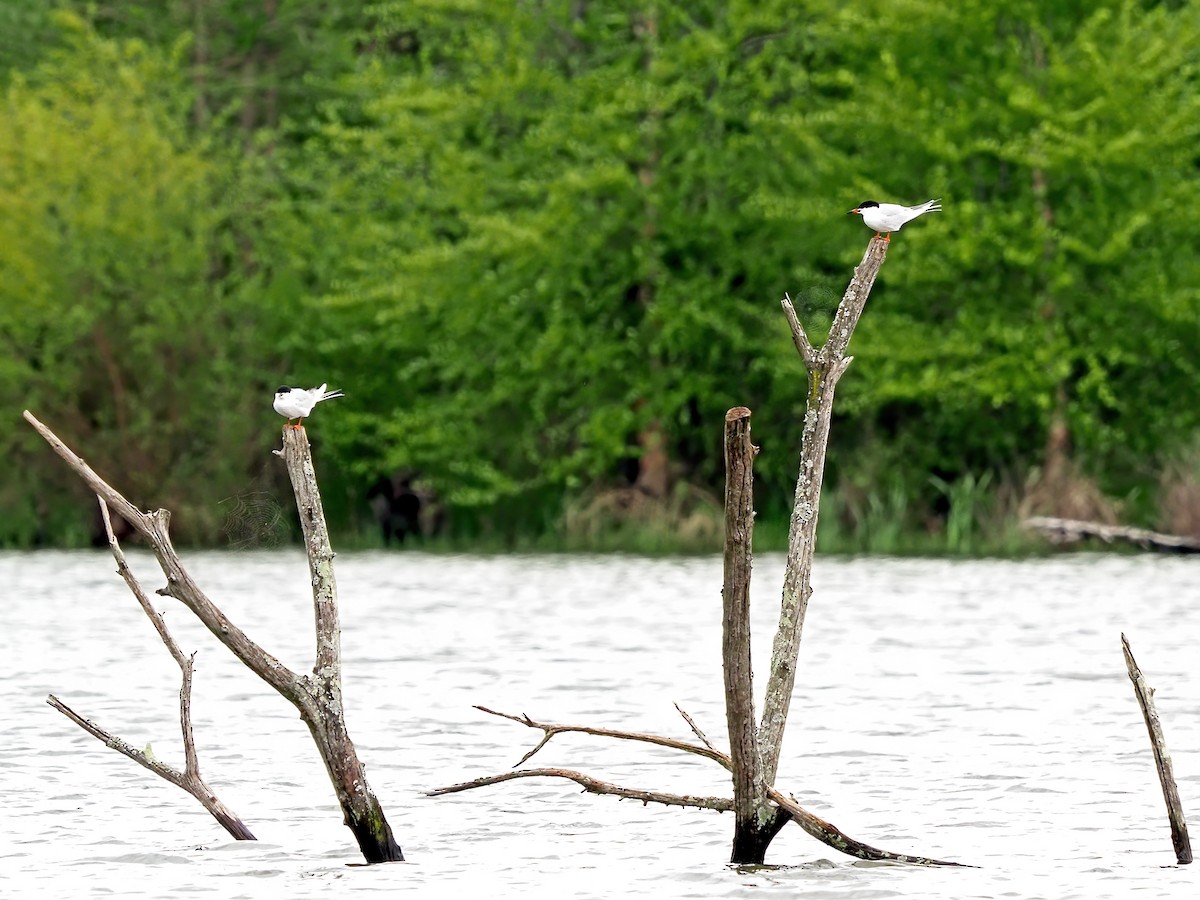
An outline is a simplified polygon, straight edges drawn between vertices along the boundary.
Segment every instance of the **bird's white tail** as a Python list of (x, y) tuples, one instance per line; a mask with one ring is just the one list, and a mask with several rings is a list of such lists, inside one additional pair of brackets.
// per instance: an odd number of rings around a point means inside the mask
[(937, 211), (941, 211), (940, 198), (928, 201), (916, 208), (922, 212)]
[(341, 390), (327, 391), (327, 384), (323, 384), (313, 390), (312, 393), (317, 396), (317, 402), (325, 400), (334, 399), (345, 396)]

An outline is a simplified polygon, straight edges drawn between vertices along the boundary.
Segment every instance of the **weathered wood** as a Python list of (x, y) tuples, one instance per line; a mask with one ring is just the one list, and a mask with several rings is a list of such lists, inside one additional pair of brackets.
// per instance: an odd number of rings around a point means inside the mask
[(778, 627), (774, 639), (762, 718), (758, 732), (764, 782), (773, 785), (777, 772), (793, 689), (803, 625), (811, 592), (811, 571), (835, 387), (853, 358), (845, 356), (852, 334), (867, 302), (871, 288), (886, 257), (888, 242), (879, 236), (872, 239), (840, 303), (826, 341), (819, 351), (814, 351), (787, 297), (781, 302), (796, 344), (808, 372), (808, 395), (802, 437), (798, 477), (789, 528), (789, 539)]
[(553, 767), (511, 771), (491, 776), (485, 776), (462, 783), (434, 789), (426, 792), (426, 796), (436, 797), (528, 777), (558, 777), (575, 781), (588, 793), (616, 796), (622, 799), (634, 799), (646, 804), (653, 802), (665, 805), (715, 810), (719, 812), (730, 811), (733, 807), (733, 802), (727, 798), (708, 797), (685, 795), (623, 787), (603, 781), (574, 770)]
[(282, 456), (292, 483), (310, 567), (316, 629), (316, 658), (312, 676), (307, 685), (310, 702), (301, 707), (301, 714), (317, 745), (343, 811), (346, 825), (350, 828), (367, 862), (402, 861), (404, 857), (377, 798), (369, 784), (345, 723), (341, 679), (340, 630), (333, 562), (334, 555), (329, 537), (306, 431), (302, 428), (284, 428)]
[(730, 755), (717, 751), (689, 715), (677, 707), (701, 745), (642, 733), (538, 722), (528, 717), (476, 708), (543, 731), (543, 737), (516, 765), (522, 765), (559, 733), (576, 732), (667, 746), (714, 760), (732, 773), (734, 800), (659, 795), (603, 783), (572, 770), (536, 769), (491, 776), (429, 792), (435, 796), (526, 777), (551, 776), (570, 778), (592, 791), (663, 803), (736, 811), (732, 860), (736, 863), (761, 863), (773, 838), (788, 821), (795, 820), (808, 833), (839, 851), (861, 858), (932, 865), (960, 864), (880, 850), (846, 836), (829, 823), (808, 812), (774, 787), (794, 682), (802, 627), (811, 590), (811, 567), (835, 387), (853, 359), (844, 355), (887, 251), (888, 241), (878, 236), (871, 241), (838, 308), (828, 338), (819, 351), (812, 346), (787, 295), (782, 302), (795, 345), (807, 368), (809, 389), (778, 628), (776, 632), (761, 724), (755, 728), (752, 678), (749, 591), (752, 562), (753, 498), (753, 461), (756, 450), (750, 439), (750, 410), (740, 406), (727, 412), (724, 439), (726, 471), (722, 649)]
[(1200, 540), (1194, 537), (1166, 534), (1138, 528), (1078, 520), (1049, 517), (1030, 517), (1023, 522), (1024, 527), (1040, 532), (1054, 544), (1073, 543), (1092, 538), (1108, 543), (1121, 542), (1133, 544), (1144, 549), (1163, 553), (1190, 554), (1200, 553)]
[(367, 862), (403, 861), (402, 850), (395, 840), (347, 732), (341, 694), (340, 637), (332, 563), (333, 556), (322, 511), (307, 437), (303, 429), (283, 428), (283, 456), (293, 481), (312, 577), (317, 635), (316, 660), (311, 677), (299, 675), (268, 653), (232, 623), (202, 591), (183, 566), (169, 539), (170, 512), (161, 509), (149, 514), (138, 509), (96, 473), (28, 410), (23, 416), (91, 489), (129, 522), (147, 542), (168, 581), (158, 593), (178, 599), (249, 668), (295, 706), (311, 734), (324, 763), (345, 818)]
[(753, 504), (753, 462), (757, 452), (750, 435), (751, 410), (738, 406), (727, 412), (724, 429), (725, 487), (725, 524), (722, 635), (722, 652), (726, 714), (732, 765), (735, 823), (731, 863), (761, 864), (771, 840), (789, 817), (767, 800), (760, 758), (753, 697), (750, 616), (750, 588), (752, 564)]
[[(623, 787), (604, 782), (573, 770), (552, 768), (511, 771), (427, 791), (426, 796), (440, 796), (528, 777), (562, 777), (577, 781), (587, 792), (612, 795), (642, 801), (725, 811), (734, 810), (733, 799), (671, 794)], [(761, 841), (767, 834), (763, 848), (788, 821), (795, 820), (804, 831), (831, 847), (856, 858), (928, 865), (957, 866), (962, 864), (883, 850), (853, 839), (828, 822), (802, 808), (795, 800), (768, 786), (766, 794), (778, 807), (778, 813), (771, 823), (772, 831), (764, 830), (756, 836)], [(544, 732), (543, 738), (520, 762), (527, 760), (557, 734), (578, 733), (653, 744), (680, 750), (712, 760), (732, 772), (733, 762), (730, 756), (707, 745), (695, 744), (647, 733), (536, 721), (527, 715), (517, 715), (475, 706), (480, 710)]]
[(1184, 813), (1173, 771), (1172, 759), (1167, 748), (1161, 724), (1153, 699), (1154, 690), (1148, 686), (1134, 658), (1127, 637), (1122, 632), (1121, 642), (1128, 673), (1133, 685), (1148, 731), (1161, 787), (1167, 807), (1173, 845), (1179, 865), (1193, 862), (1193, 856)]
[[(257, 840), (241, 819), (225, 806), (200, 777), (196, 769), (187, 769), (181, 772), (167, 765), (145, 751), (136, 748), (75, 711), (51, 693), (47, 698), (47, 703), (101, 742), (195, 797), (235, 840)], [(189, 659), (185, 689), (190, 689), (190, 676), (191, 668)]]
[(194, 655), (185, 655), (172, 637), (163, 617), (154, 606), (129, 566), (113, 528), (107, 502), (98, 496), (99, 507), (109, 546), (121, 575), (181, 671), (182, 679), (180, 693), (180, 723), (186, 764), (182, 773), (163, 763), (144, 751), (140, 751), (76, 712), (53, 695), (48, 696), (47, 702), (97, 739), (192, 795), (236, 840), (255, 840), (254, 836), (240, 818), (221, 802), (201, 777), (191, 718), (191, 694), (194, 666)]
[(92, 491), (128, 522), (145, 541), (154, 554), (167, 580), (167, 585), (156, 593), (175, 598), (181, 602), (232, 652), (253, 672), (294, 703), (302, 691), (299, 677), (253, 641), (227, 618), (197, 585), (183, 566), (171, 543), (169, 534), (170, 512), (162, 508), (151, 513), (141, 511), (105, 481), (47, 427), (26, 410), (24, 417), (74, 472), (79, 475)]

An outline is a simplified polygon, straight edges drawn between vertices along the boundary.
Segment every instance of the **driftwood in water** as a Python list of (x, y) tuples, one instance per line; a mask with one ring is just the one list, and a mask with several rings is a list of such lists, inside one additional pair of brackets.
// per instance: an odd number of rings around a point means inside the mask
[(1108, 543), (1121, 542), (1133, 544), (1144, 549), (1163, 553), (1190, 554), (1200, 553), (1200, 538), (1166, 534), (1138, 528), (1070, 519), (1047, 517), (1032, 517), (1024, 521), (1024, 527), (1041, 532), (1050, 542), (1058, 544), (1073, 543), (1092, 538)]
[(808, 371), (807, 406), (779, 620), (774, 642), (761, 724), (755, 722), (751, 673), (749, 597), (753, 519), (752, 466), (756, 451), (750, 439), (750, 410), (740, 407), (730, 410), (725, 419), (726, 501), (722, 649), (730, 754), (717, 750), (687, 714), (680, 710), (700, 744), (648, 734), (572, 725), (540, 723), (526, 717), (477, 708), (545, 732), (541, 741), (517, 763), (522, 765), (557, 733), (575, 732), (655, 744), (703, 756), (731, 771), (734, 799), (691, 796), (621, 787), (570, 769), (527, 769), (479, 778), (428, 792), (432, 797), (528, 777), (559, 777), (573, 780), (589, 792), (669, 805), (736, 812), (732, 862), (761, 863), (774, 836), (791, 820), (829, 846), (858, 858), (936, 865), (958, 865), (929, 858), (887, 852), (855, 840), (809, 812), (774, 787), (792, 693), (804, 617), (811, 590), (810, 580), (817, 519), (835, 387), (852, 359), (844, 354), (887, 252), (887, 240), (873, 238), (839, 306), (826, 343), (819, 351), (812, 346), (787, 298), (782, 302), (795, 343)]
[(167, 584), (158, 593), (181, 601), (239, 660), (295, 706), (312, 735), (330, 777), (346, 823), (351, 830), (365, 859), (371, 863), (403, 860), (403, 854), (370, 787), (345, 725), (341, 695), (340, 635), (330, 547), (305, 430), (284, 428), (282, 454), (293, 482), (312, 576), (317, 633), (316, 662), (310, 675), (293, 672), (228, 619), (188, 574), (172, 545), (169, 533), (170, 511), (142, 512), (111, 486), (27, 410), (24, 417), (83, 481), (146, 540), (166, 578)]
[(130, 568), (116, 537), (105, 500), (99, 499), (99, 505), (104, 528), (120, 574), (148, 617), (183, 674), (180, 692), (180, 721), (186, 766), (182, 772), (158, 760), (149, 750), (139, 750), (75, 711), (52, 693), (46, 702), (100, 741), (192, 795), (235, 840), (256, 840), (255, 836), (236, 814), (223, 804), (200, 775), (191, 717), (191, 694), (194, 654), (185, 655), (172, 637), (161, 614), (156, 610)]
[(1183, 809), (1173, 771), (1173, 766), (1153, 698), (1154, 690), (1148, 686), (1134, 658), (1127, 637), (1122, 632), (1121, 641), (1127, 669), (1148, 730), (1160, 783), (1167, 807), (1173, 845), (1178, 863), (1187, 865), (1193, 861), (1192, 851)]

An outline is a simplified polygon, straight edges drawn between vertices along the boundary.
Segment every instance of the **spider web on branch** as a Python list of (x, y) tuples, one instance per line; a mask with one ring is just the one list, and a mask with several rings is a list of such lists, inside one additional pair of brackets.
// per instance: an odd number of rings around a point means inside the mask
[(271, 492), (262, 490), (244, 491), (218, 502), (226, 512), (222, 529), (230, 546), (239, 550), (278, 546), (286, 540), (289, 530), (283, 509)]

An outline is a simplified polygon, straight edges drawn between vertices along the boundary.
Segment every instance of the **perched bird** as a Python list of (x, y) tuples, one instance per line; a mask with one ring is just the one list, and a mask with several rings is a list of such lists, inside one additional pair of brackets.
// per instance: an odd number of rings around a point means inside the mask
[[(302, 427), (302, 420), (311, 413), (316, 404), (322, 401), (338, 398), (345, 395), (340, 391), (326, 391), (327, 384), (323, 384), (318, 387), (309, 390), (284, 386), (278, 387), (275, 393), (273, 408), (278, 413), (287, 418), (289, 427), (298, 428)], [(293, 426), (291, 420), (299, 417), (299, 422)]]
[(888, 203), (881, 204), (873, 200), (864, 201), (846, 214), (860, 214), (865, 224), (876, 231), (876, 236), (886, 235), (885, 240), (890, 241), (890, 233), (901, 229), (904, 224), (928, 212), (941, 211), (940, 200), (934, 199), (920, 205), (909, 207)]

